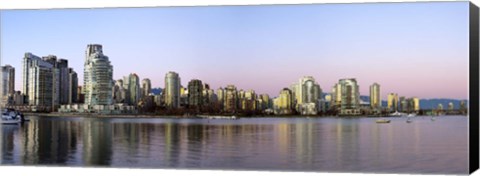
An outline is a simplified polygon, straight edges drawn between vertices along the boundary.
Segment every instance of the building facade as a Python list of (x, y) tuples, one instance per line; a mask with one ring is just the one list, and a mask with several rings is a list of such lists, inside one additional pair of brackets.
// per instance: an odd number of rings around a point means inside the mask
[(151, 83), (150, 79), (146, 78), (142, 80), (142, 88), (141, 95), (142, 99), (143, 97), (147, 97), (151, 92)]
[(165, 106), (169, 108), (179, 108), (180, 106), (180, 89), (181, 87), (180, 82), (180, 78), (178, 74), (179, 73), (172, 72), (168, 72), (165, 76), (165, 85), (164, 96)]
[(68, 104), (78, 103), (77, 96), (78, 98), (78, 91), (77, 93), (78, 87), (78, 76), (76, 72), (71, 68), (69, 68), (69, 74), (68, 82), (69, 80), (68, 93)]
[(312, 76), (303, 76), (305, 77), (299, 79), (298, 83), (294, 84), (291, 86), (292, 90), (295, 100), (295, 109), (303, 115), (316, 115), (318, 112), (319, 102), (321, 98), (322, 91), (319, 85)]
[(293, 95), (291, 90), (287, 88), (285, 88), (281, 90), (278, 97), (274, 98), (273, 102), (273, 106), (274, 114), (279, 115), (285, 115), (292, 114), (293, 104)]
[(238, 95), (237, 88), (233, 85), (229, 85), (225, 88), (224, 103), (224, 111), (227, 112), (232, 113), (237, 112), (238, 108)]
[(88, 105), (110, 105), (113, 103), (112, 98), (112, 93), (113, 67), (107, 56), (103, 54), (103, 50), (102, 45), (96, 44), (90, 44), (87, 46), (86, 55), (84, 69), (84, 84), (83, 91), (85, 95), (85, 99), (84, 103)]
[(377, 83), (373, 83), (370, 87), (370, 105), (373, 110), (380, 110), (381, 106), (381, 102), (380, 85)]
[(13, 96), (15, 93), (15, 68), (10, 65), (6, 65), (1, 67), (2, 68), (1, 75), (2, 82), (0, 94), (0, 104), (4, 105), (9, 104), (8, 102), (8, 98)]
[(192, 79), (188, 84), (188, 103), (189, 107), (198, 107), (202, 106), (204, 102), (203, 91), (203, 84), (201, 80), (196, 79)]
[(340, 79), (338, 85), (340, 85), (340, 115), (360, 115), (360, 98), (359, 87), (355, 78), (348, 78), (346, 79)]
[(398, 94), (394, 93), (390, 93), (389, 95), (388, 93), (387, 107), (390, 112), (393, 112), (398, 111), (398, 106), (399, 106), (398, 102), (399, 102)]

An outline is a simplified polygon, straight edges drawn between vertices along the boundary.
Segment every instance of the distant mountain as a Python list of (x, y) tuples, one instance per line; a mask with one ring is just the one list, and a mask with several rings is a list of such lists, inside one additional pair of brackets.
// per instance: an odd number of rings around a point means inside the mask
[(428, 109), (437, 108), (438, 104), (442, 104), (444, 109), (447, 109), (450, 102), (452, 102), (454, 106), (454, 109), (458, 109), (460, 107), (460, 103), (461, 101), (465, 101), (466, 106), (468, 105), (468, 101), (464, 100), (450, 99), (420, 99), (420, 109)]
[[(447, 109), (450, 102), (452, 102), (454, 106), (454, 109), (458, 109), (460, 107), (460, 103), (461, 101), (465, 101), (466, 104), (468, 104), (468, 101), (467, 100), (449, 99), (420, 99), (420, 109), (428, 109), (437, 108), (438, 104), (442, 104), (444, 109)], [(361, 101), (369, 103), (370, 102), (370, 98), (369, 96), (361, 95), (360, 98)], [(386, 108), (388, 104), (386, 100), (383, 100), (382, 102), (382, 106)], [(322, 93), (322, 97), (324, 98), (326, 94), (327, 95), (330, 93), (328, 93)]]
[(164, 89), (158, 88), (153, 88), (151, 89), (151, 93), (153, 93), (155, 95), (160, 95), (163, 90)]

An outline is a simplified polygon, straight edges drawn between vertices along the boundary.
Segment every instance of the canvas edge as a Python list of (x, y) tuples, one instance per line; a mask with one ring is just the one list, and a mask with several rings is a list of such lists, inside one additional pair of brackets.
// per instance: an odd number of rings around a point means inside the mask
[(469, 4), (469, 61), (470, 59), (469, 72), (469, 113), (469, 173), (471, 174), (476, 171), (479, 167), (479, 107), (480, 109), (479, 102), (480, 97), (479, 94), (479, 75), (480, 77), (479, 67), (479, 10), (477, 6), (471, 2)]

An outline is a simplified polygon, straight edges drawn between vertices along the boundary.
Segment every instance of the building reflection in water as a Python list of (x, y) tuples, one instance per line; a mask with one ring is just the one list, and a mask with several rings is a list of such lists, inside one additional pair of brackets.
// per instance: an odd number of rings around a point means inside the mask
[[(264, 170), (308, 170), (331, 171), (405, 171), (408, 163), (417, 163), (409, 167), (431, 172), (441, 169), (455, 173), (461, 172), (466, 163), (463, 159), (467, 157), (466, 147), (468, 141), (463, 138), (467, 132), (457, 132), (467, 126), (461, 119), (455, 117), (441, 125), (439, 120), (434, 123), (428, 119), (423, 122), (418, 119), (413, 123), (377, 124), (371, 118), (275, 118), (243, 119), (232, 121), (225, 120), (179, 119), (108, 119), (86, 118), (35, 118), (21, 126), (2, 126), (1, 134), (2, 140), (0, 151), (2, 164), (41, 165), (60, 165), (165, 168), (243, 169)], [(443, 139), (442, 135), (452, 136), (450, 140)]]
[(111, 124), (91, 119), (85, 119), (83, 122), (83, 159), (84, 165), (89, 166), (105, 166), (110, 165), (112, 154), (112, 131)]
[(1, 134), (2, 142), (0, 146), (1, 148), (1, 164), (10, 164), (14, 163), (15, 145), (15, 133), (18, 133), (19, 129), (19, 127), (15, 125), (4, 125), (0, 124), (0, 126), (2, 129)]
[(27, 165), (36, 164), (67, 164), (69, 154), (75, 153), (77, 138), (73, 123), (77, 122), (63, 121), (43, 121), (33, 120), (22, 127), (21, 139), (22, 157), (22, 162)]

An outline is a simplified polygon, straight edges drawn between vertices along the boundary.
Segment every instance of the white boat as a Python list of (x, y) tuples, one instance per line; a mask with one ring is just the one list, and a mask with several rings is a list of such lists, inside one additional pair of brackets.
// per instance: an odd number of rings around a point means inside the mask
[(19, 114), (15, 111), (11, 109), (6, 109), (2, 111), (2, 116), (0, 120), (2, 124), (17, 124), (21, 122), (21, 118), (20, 114)]
[(411, 113), (406, 116), (408, 117), (416, 117), (417, 114), (415, 113)]
[(403, 113), (396, 111), (395, 112), (390, 114), (389, 116), (394, 117), (400, 117), (407, 116), (407, 114), (405, 113)]
[(1, 122), (1, 124), (17, 124), (21, 123), (21, 119), (17, 118), (18, 119), (12, 119), (8, 120), (3, 118), (0, 120)]
[(219, 116), (203, 115), (199, 115), (197, 116), (201, 118), (214, 119), (236, 119), (238, 118), (234, 115), (230, 116)]

